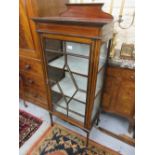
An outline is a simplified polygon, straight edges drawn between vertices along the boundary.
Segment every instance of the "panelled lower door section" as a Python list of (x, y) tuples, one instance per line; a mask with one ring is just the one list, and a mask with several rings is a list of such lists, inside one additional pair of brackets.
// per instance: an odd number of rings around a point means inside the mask
[(47, 38), (45, 38), (44, 41), (44, 54), (46, 58), (48, 74), (49, 83), (50, 83), (51, 92), (52, 96), (51, 95), (52, 103), (54, 108), (53, 110), (57, 112), (61, 113), (65, 115), (83, 123), (84, 124), (87, 93), (88, 74), (89, 62), (89, 58), (91, 46), (92, 45), (75, 42), (71, 42), (63, 40), (59, 40)]

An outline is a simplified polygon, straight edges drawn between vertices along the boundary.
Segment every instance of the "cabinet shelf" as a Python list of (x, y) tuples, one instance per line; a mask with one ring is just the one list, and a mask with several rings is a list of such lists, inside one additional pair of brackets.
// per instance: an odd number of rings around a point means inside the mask
[[(60, 85), (64, 95), (67, 97), (72, 97), (74, 95), (73, 99), (74, 99), (80, 102), (85, 103), (86, 103), (86, 97), (87, 93), (86, 95), (87, 83), (87, 79), (83, 77), (80, 77), (76, 75), (73, 75), (77, 84), (77, 85), (79, 89), (77, 91), (77, 89), (69, 74), (70, 73), (65, 73), (65, 74), (64, 78), (59, 81), (59, 85)], [(61, 93), (61, 91), (58, 86), (56, 82), (52, 80), (51, 81), (55, 83), (51, 88), (51, 90), (57, 92), (57, 93)], [(75, 96), (74, 94), (75, 92)]]
[(63, 70), (57, 69), (53, 67), (49, 66), (48, 67), (48, 73), (49, 81), (60, 81), (63, 77), (64, 79), (65, 74)]
[(63, 55), (61, 54), (63, 53), (57, 53), (59, 52), (55, 53), (50, 54), (52, 53), (47, 51), (46, 54), (46, 58), (47, 62), (50, 62), (55, 59)]
[[(88, 71), (89, 61), (88, 59), (80, 58), (73, 56), (67, 55), (67, 63), (72, 73), (87, 77), (88, 77)], [(67, 67), (64, 68), (65, 62), (65, 56), (62, 56), (48, 63), (49, 66), (54, 67), (60, 69), (65, 69), (63, 70), (68, 71)], [(100, 61), (98, 69), (100, 71), (103, 66), (103, 62), (101, 61)], [(104, 62), (104, 59), (103, 60)]]
[[(76, 57), (72, 56), (69, 56), (68, 54), (67, 59), (67, 63), (70, 68), (71, 72), (86, 76), (88, 76), (88, 67), (89, 61), (86, 59)], [(48, 63), (48, 65), (54, 67), (58, 68), (63, 69), (65, 64), (65, 56), (62, 56)], [(66, 66), (65, 69), (66, 70), (67, 70)]]

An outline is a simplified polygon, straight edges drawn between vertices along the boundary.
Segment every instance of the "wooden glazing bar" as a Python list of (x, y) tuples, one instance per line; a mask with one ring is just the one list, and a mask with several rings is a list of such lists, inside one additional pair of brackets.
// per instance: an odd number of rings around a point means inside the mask
[(74, 76), (73, 76), (71, 71), (67, 63), (67, 68), (73, 82), (77, 90), (79, 89), (75, 79)]
[(69, 104), (70, 102), (76, 94), (78, 90), (76, 90), (72, 96), (73, 97), (70, 97), (69, 101), (66, 103)]

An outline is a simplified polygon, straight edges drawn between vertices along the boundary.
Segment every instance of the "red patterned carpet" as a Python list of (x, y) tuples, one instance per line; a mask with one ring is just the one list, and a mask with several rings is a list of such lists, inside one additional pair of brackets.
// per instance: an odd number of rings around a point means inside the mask
[(22, 110), (19, 110), (19, 147), (21, 147), (25, 142), (26, 141), (33, 135), (40, 126), (42, 124), (42, 120), (41, 120), (38, 118)]

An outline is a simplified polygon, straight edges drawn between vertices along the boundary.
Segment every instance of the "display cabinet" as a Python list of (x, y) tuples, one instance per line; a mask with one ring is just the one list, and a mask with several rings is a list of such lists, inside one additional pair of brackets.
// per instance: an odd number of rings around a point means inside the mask
[(103, 4), (97, 3), (95, 4), (67, 4), (67, 11), (63, 12), (57, 17), (52, 17), (32, 18), (35, 23), (37, 28), (36, 30), (39, 34), (40, 38), (40, 42), (42, 47), (42, 56), (44, 60), (44, 68), (46, 73), (49, 101), (49, 109), (51, 113), (70, 123), (79, 127), (87, 132), (87, 139), (88, 141), (89, 132), (94, 123), (98, 120), (98, 118), (100, 111), (103, 83), (105, 75), (105, 71), (108, 54), (110, 47), (110, 41), (112, 36), (113, 30), (113, 17), (106, 13), (101, 10)]

